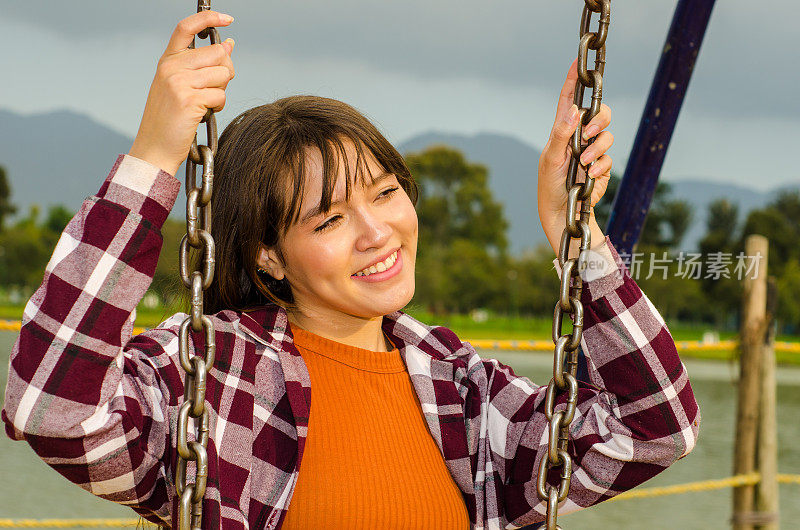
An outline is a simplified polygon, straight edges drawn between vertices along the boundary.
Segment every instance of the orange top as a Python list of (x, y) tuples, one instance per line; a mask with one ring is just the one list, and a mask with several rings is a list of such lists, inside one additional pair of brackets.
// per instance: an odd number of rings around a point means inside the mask
[(375, 352), (345, 345), (293, 327), (294, 341), (309, 370), (312, 386), (312, 397), (307, 438), (298, 478), (282, 528), (287, 530), (314, 528), (328, 529), (425, 528), (465, 530), (471, 527), (466, 506), (460, 491), (447, 470), (443, 456), (429, 432), (409, 376), (397, 348), (389, 352)]

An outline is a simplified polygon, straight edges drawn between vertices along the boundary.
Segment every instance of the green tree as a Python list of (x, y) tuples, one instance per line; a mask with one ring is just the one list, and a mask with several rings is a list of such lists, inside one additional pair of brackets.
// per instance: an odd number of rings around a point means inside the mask
[(447, 146), (433, 146), (422, 152), (407, 154), (406, 161), (418, 184), (420, 193), (417, 208), (420, 226), (417, 265), (417, 288), (414, 302), (438, 313), (453, 311), (464, 312), (477, 307), (508, 307), (504, 299), (507, 241), (506, 232), (508, 225), (503, 213), (502, 205), (495, 200), (488, 185), (489, 172), (485, 166), (468, 162), (460, 152)]
[(798, 292), (797, 288), (800, 283), (798, 276), (798, 262), (800, 262), (800, 248), (797, 243), (800, 239), (800, 190), (781, 192), (773, 201), (763, 208), (752, 210), (745, 219), (736, 251), (743, 251), (745, 238), (752, 234), (760, 234), (769, 240), (769, 249), (768, 264), (769, 274), (776, 277), (778, 284), (778, 312), (777, 319), (780, 325), (787, 325), (795, 329), (800, 325), (800, 318), (798, 314)]
[[(709, 207), (706, 233), (700, 243), (700, 249), (705, 259), (713, 253), (729, 254), (732, 258), (732, 269), (738, 261), (738, 256), (744, 256), (744, 244), (748, 235), (757, 234), (769, 239), (769, 274), (776, 277), (778, 284), (778, 324), (796, 327), (800, 325), (800, 306), (797, 295), (800, 278), (800, 249), (796, 243), (800, 238), (800, 191), (787, 191), (780, 194), (771, 202), (762, 208), (754, 209), (749, 212), (743, 222), (739, 222), (738, 208), (725, 199), (712, 202)], [(732, 272), (729, 278), (704, 278), (702, 283), (707, 307), (713, 314), (716, 324), (721, 327), (740, 311), (743, 282)]]
[(73, 215), (66, 207), (59, 205), (49, 208), (46, 218), (40, 222), (40, 209), (38, 205), (32, 205), (27, 215), (19, 220), (12, 226), (0, 233), (0, 286), (17, 288), (29, 292), (36, 288), (42, 280), (45, 267), (64, 228)]
[[(671, 186), (665, 182), (659, 182), (656, 187), (650, 207), (640, 237), (637, 248), (658, 249), (677, 249), (691, 224), (693, 215), (690, 205), (686, 201), (670, 198)], [(604, 230), (607, 226), (614, 200), (621, 181), (619, 176), (612, 173), (607, 190), (603, 198), (595, 207), (595, 213), (599, 224)]]
[(708, 207), (708, 213), (706, 223), (706, 233), (700, 242), (700, 249), (704, 252), (709, 252), (718, 249), (727, 249), (731, 252), (735, 246), (738, 235), (736, 230), (739, 220), (738, 205), (730, 203), (727, 199), (719, 199), (710, 203)]
[(17, 207), (10, 202), (11, 192), (10, 184), (8, 180), (7, 173), (4, 167), (0, 165), (0, 231), (3, 230), (6, 217), (13, 214), (17, 211)]
[(742, 229), (742, 241), (739, 245), (743, 248), (744, 238), (751, 234), (759, 234), (769, 238), (769, 266), (770, 274), (779, 276), (783, 268), (793, 258), (800, 258), (800, 249), (797, 244), (800, 239), (800, 190), (783, 192), (764, 208), (752, 210), (748, 215)]
[(39, 214), (39, 206), (33, 205), (30, 209), (28, 215), (16, 222), (14, 226), (0, 233), (0, 285), (22, 289), (28, 293), (39, 285), (42, 279), (45, 266), (52, 252), (53, 248), (38, 222)]
[(781, 275), (777, 279), (778, 302), (776, 318), (779, 324), (788, 325), (792, 332), (797, 333), (800, 329), (800, 298), (796, 294), (800, 292), (800, 261), (796, 258), (792, 258), (783, 268)]
[(61, 234), (70, 220), (75, 214), (61, 204), (49, 207), (47, 216), (44, 222), (43, 228), (50, 233), (57, 235)]
[[(650, 258), (644, 262), (636, 281), (654, 304), (665, 319), (669, 321), (711, 321), (713, 317), (713, 304), (709, 304), (701, 281), (685, 276), (685, 271), (679, 270), (679, 261), (674, 253), (662, 250), (646, 257)], [(654, 260), (663, 260), (666, 252), (666, 260), (660, 262)]]
[(504, 269), (499, 259), (492, 256), (476, 242), (465, 238), (457, 238), (450, 243), (445, 257), (446, 273), (443, 277), (445, 284), (447, 301), (446, 306), (450, 311), (458, 313), (466, 313), (475, 308), (497, 307), (498, 296), (502, 290), (505, 280), (502, 273)]
[(514, 313), (526, 316), (552, 315), (553, 309), (558, 296), (559, 280), (553, 264), (554, 255), (549, 245), (542, 245), (533, 251), (529, 251), (522, 255), (511, 258), (506, 275), (506, 292), (505, 297)]
[[(679, 319), (695, 320), (699, 318), (710, 318), (705, 308), (703, 294), (698, 281), (682, 277), (677, 265), (680, 245), (692, 221), (693, 213), (688, 202), (671, 198), (671, 188), (668, 183), (658, 182), (635, 252), (638, 265), (631, 263), (629, 267), (637, 282), (665, 317), (672, 320)], [(606, 196), (596, 207), (596, 213), (600, 226), (606, 228), (611, 211), (613, 200), (620, 184), (620, 178), (612, 174)]]
[(470, 240), (478, 246), (496, 254), (504, 254), (507, 248), (506, 231), (508, 227), (501, 204), (495, 201), (488, 185), (488, 169), (483, 165), (468, 162), (460, 152), (447, 146), (434, 146), (420, 153), (407, 154), (406, 160), (420, 188), (420, 195), (417, 207), (420, 224), (420, 237), (423, 249), (431, 242), (448, 244), (459, 238)]
[[(705, 295), (705, 308), (709, 319), (719, 329), (723, 329), (730, 320), (731, 316), (736, 315), (741, 304), (742, 288), (741, 282), (733, 272), (736, 257), (741, 249), (738, 229), (739, 221), (739, 215), (738, 206), (723, 198), (709, 203), (706, 221), (706, 232), (699, 242), (699, 248), (704, 266), (701, 278), (699, 282)], [(714, 255), (720, 256), (725, 255), (730, 256), (731, 260), (730, 274), (727, 278), (723, 275), (716, 277), (707, 271), (707, 265)]]
[[(188, 296), (188, 292), (184, 287), (179, 277), (178, 266), (179, 244), (186, 231), (185, 221), (168, 218), (161, 229), (163, 242), (153, 281), (151, 285), (151, 290), (157, 293), (161, 299), (168, 305), (177, 304), (180, 310), (186, 310), (181, 297)], [(216, 259), (223, 259), (219, 255)]]

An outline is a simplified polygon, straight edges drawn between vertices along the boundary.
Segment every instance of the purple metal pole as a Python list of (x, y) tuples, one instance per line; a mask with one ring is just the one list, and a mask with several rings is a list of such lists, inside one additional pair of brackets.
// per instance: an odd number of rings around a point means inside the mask
[[(613, 203), (606, 232), (621, 255), (630, 255), (640, 236), (664, 160), (712, 11), (714, 0), (680, 0), (676, 7), (660, 60), (625, 171)], [(584, 351), (579, 350), (577, 380), (589, 381)]]
[(625, 171), (614, 201), (606, 232), (611, 238), (618, 252), (630, 254), (639, 238), (657, 183), (664, 160), (712, 11), (714, 0), (680, 0), (676, 7), (660, 60)]

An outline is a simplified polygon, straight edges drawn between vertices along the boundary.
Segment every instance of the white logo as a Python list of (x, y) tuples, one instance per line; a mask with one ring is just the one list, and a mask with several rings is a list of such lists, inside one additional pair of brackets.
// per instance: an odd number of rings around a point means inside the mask
[(580, 254), (577, 265), (581, 277), (583, 281), (591, 281), (602, 277), (611, 272), (611, 265), (602, 254), (591, 250), (586, 250)]

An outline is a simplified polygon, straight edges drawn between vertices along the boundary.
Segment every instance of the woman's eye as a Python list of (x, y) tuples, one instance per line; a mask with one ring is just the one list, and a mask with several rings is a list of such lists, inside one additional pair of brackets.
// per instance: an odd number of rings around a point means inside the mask
[(315, 232), (321, 232), (331, 227), (336, 224), (341, 217), (340, 215), (335, 215), (327, 220), (321, 225), (314, 229)]
[(393, 187), (385, 190), (381, 192), (378, 196), (381, 197), (388, 197), (392, 195), (397, 191), (398, 191), (399, 187)]

